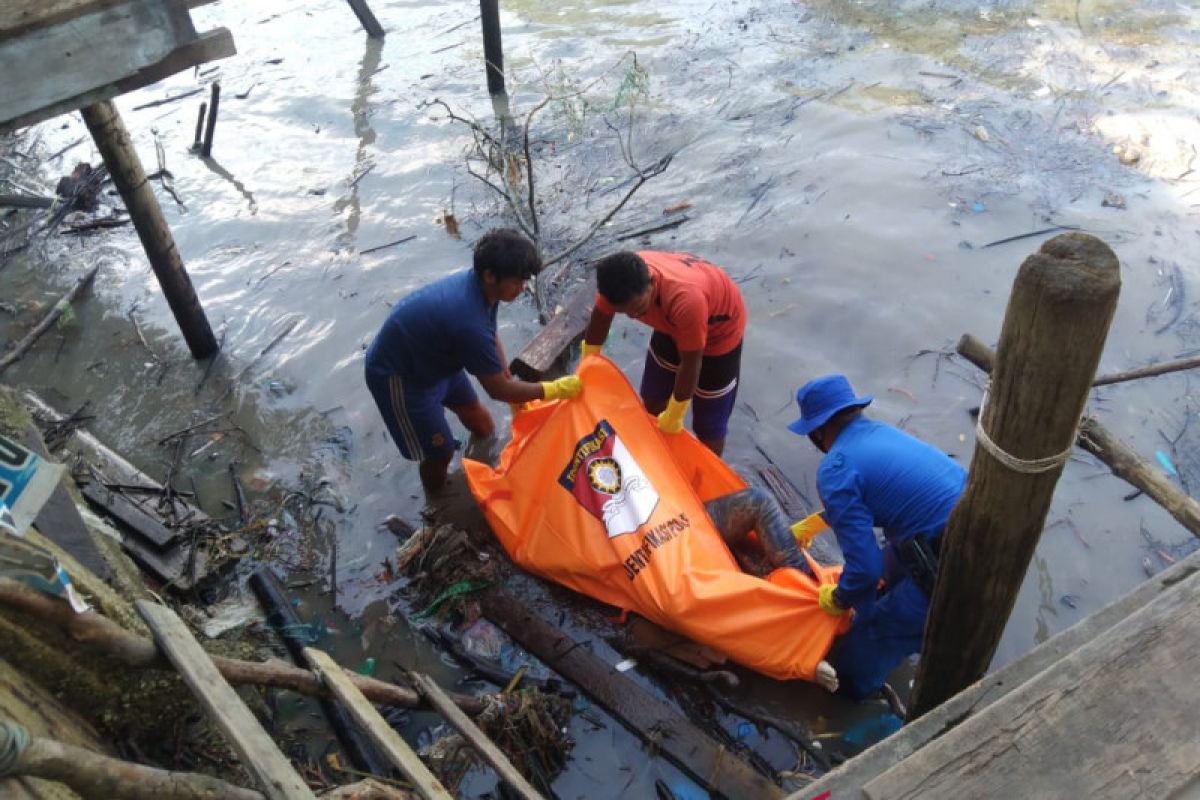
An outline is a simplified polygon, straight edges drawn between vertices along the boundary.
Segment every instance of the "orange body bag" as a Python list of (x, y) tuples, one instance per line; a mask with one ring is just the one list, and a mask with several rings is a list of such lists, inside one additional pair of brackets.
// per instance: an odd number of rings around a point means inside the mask
[[(579, 366), (584, 392), (570, 400), (538, 403), (515, 415), (512, 440), (502, 452), (497, 469), (464, 458), (467, 483), (499, 540), (514, 561), (527, 570), (619, 608), (634, 611), (664, 627), (722, 652), (737, 662), (775, 678), (813, 680), (816, 668), (849, 616), (833, 617), (818, 609), (817, 582), (796, 569), (777, 569), (765, 579), (743, 573), (703, 508), (704, 501), (744, 488), (746, 482), (688, 432), (664, 436), (620, 370), (603, 356), (587, 356)], [(824, 582), (834, 582), (840, 568), (822, 568), (809, 560)]]

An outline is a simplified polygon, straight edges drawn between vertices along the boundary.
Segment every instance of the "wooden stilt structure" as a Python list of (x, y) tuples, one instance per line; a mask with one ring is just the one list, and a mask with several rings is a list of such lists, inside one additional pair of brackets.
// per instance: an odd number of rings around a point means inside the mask
[(1000, 338), (997, 364), (980, 418), (977, 441), (966, 488), (949, 519), (941, 543), (940, 563), (910, 708), (911, 717), (918, 717), (982, 677), (990, 664), (1042, 530), (1056, 484), (1078, 434), (1080, 421), (1120, 292), (1119, 261), (1108, 246), (1089, 234), (1071, 233), (1052, 238), (1022, 264), (1014, 284)]
[(217, 352), (217, 342), (177, 249), (173, 238), (119, 113), (112, 101), (105, 100), (81, 109), (83, 117), (129, 212), (151, 265), (194, 359), (203, 359)]

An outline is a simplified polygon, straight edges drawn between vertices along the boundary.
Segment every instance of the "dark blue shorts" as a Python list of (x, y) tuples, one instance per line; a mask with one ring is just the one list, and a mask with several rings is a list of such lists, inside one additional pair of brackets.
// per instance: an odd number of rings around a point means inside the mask
[[(719, 356), (703, 356), (697, 388), (692, 402), (693, 430), (698, 438), (710, 441), (723, 439), (727, 436), (728, 421), (732, 413), (736, 399), (740, 374), (741, 342), (735, 349)], [(679, 364), (679, 354), (674, 342), (670, 336), (657, 331), (651, 337), (640, 388), (641, 398), (648, 405), (665, 403), (671, 396)]]
[(434, 385), (406, 383), (400, 375), (383, 375), (366, 370), (366, 382), (394, 441), (405, 459), (421, 462), (431, 459), (448, 458), (460, 446), (449, 428), (444, 409), (473, 405), (478, 402), (478, 397), (464, 370)]

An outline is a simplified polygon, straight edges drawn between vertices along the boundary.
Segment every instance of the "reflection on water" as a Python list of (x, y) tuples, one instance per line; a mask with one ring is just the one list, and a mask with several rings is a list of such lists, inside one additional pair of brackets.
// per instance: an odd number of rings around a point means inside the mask
[[(918, 353), (949, 348), (964, 331), (994, 341), (1016, 267), (1046, 236), (988, 244), (1058, 224), (1076, 225), (1111, 242), (1122, 261), (1123, 293), (1100, 370), (1113, 372), (1197, 348), (1195, 311), (1188, 299), (1173, 326), (1148, 325), (1147, 311), (1167, 298), (1162, 265), (1178, 264), (1182, 291), (1196, 284), (1198, 179), (1190, 143), (1200, 139), (1191, 74), (1198, 68), (1195, 9), (1161, 2), (776, 2), (747, 6), (685, 0), (564, 4), (526, 0), (504, 6), (506, 62), (521, 75), (510, 102), (518, 122), (553, 87), (591, 82), (633, 48), (650, 82), (632, 134), (638, 154), (677, 153), (667, 173), (646, 186), (580, 257), (628, 246), (691, 250), (724, 266), (740, 281), (750, 312), (739, 407), (733, 418), (726, 457), (743, 472), (768, 455), (810, 495), (818, 454), (787, 431), (795, 386), (818, 374), (839, 370), (878, 398), (872, 412), (968, 462), (983, 378), (967, 365)], [(71, 327), (53, 333), (4, 377), (39, 390), (65, 411), (92, 400), (96, 433), (156, 475), (165, 467), (158, 438), (225, 410), (255, 445), (223, 440), (183, 463), (213, 513), (222, 514), (231, 460), (261, 486), (324, 476), (347, 502), (338, 527), (337, 579), (341, 609), (371, 625), (323, 611), (345, 635), (330, 645), (350, 664), (382, 649), (431, 668), (441, 663), (396, 617), (380, 611), (395, 586), (377, 578), (396, 541), (376, 524), (391, 512), (416, 522), (423, 502), (414, 466), (400, 459), (362, 383), (362, 352), (395, 300), (429, 280), (469, 264), (471, 242), (506, 216), (497, 198), (465, 172), (461, 157), (470, 135), (422, 105), (436, 96), (480, 120), (491, 116), (475, 9), (448, 3), (389, 3), (374, 8), (390, 35), (382, 42), (365, 37), (342, 1), (205, 5), (194, 12), (201, 27), (228, 26), (239, 56), (165, 81), (117, 101), (146, 164), (154, 163), (154, 126), (186, 214), (164, 195), (163, 209), (214, 329), (225, 329), (225, 348), (210, 373), (189, 358), (130, 230), (82, 240), (51, 239), (36, 255), (8, 259), (2, 271), (1, 337), (14, 340), (39, 316), (27, 303), (51, 304), (98, 253), (113, 255)], [(1062, 526), (1046, 533), (996, 660), (1001, 664), (1144, 580), (1142, 526), (1168, 550), (1188, 538), (1164, 513), (1083, 458), (1067, 465), (1050, 517), (1070, 515), (1079, 538)], [(562, 173), (540, 176), (543, 219), (562, 219), (564, 230), (584, 229), (612, 204), (626, 172), (597, 107), (572, 122), (551, 113), (531, 131), (538, 147), (561, 155)], [(1097, 390), (1092, 407), (1106, 425), (1152, 459), (1191, 393), (1185, 375)], [(563, 795), (618, 796), (611, 777), (620, 765), (627, 794), (652, 796), (655, 769), (618, 725), (598, 733), (576, 720), (581, 745)], [(802, 687), (755, 687), (764, 704), (833, 734), (870, 714)], [(214, 163), (188, 155), (199, 97), (137, 112), (132, 107), (195, 87), (217, 76), (231, 89), (222, 104)], [(525, 297), (500, 311), (500, 334), (511, 355), (539, 329)], [(639, 375), (647, 334), (630, 324), (605, 349), (630, 375)], [(43, 153), (53, 153), (84, 134), (76, 115), (39, 125)], [(678, 228), (618, 243), (616, 234), (662, 224), (665, 209), (686, 202), (690, 219)], [(45, 167), (47, 188), (76, 160), (98, 160), (87, 143)], [(454, 514), (477, 525), (479, 516), (460, 484)], [(464, 238), (451, 237), (437, 220), (452, 203)], [(408, 243), (362, 256), (359, 251), (410, 235)], [(264, 353), (292, 319), (306, 320)], [(128, 314), (134, 313), (152, 355), (140, 343)], [(304, 603), (327, 603), (318, 585)]]

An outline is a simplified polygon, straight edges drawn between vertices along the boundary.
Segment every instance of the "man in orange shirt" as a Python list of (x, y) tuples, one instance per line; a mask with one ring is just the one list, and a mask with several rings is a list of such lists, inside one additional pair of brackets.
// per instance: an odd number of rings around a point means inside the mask
[(653, 329), (639, 392), (648, 411), (657, 415), (660, 430), (671, 435), (682, 430), (684, 417), (694, 398), (693, 430), (699, 439), (718, 455), (722, 453), (737, 393), (746, 311), (739, 288), (722, 269), (696, 256), (681, 253), (650, 251), (623, 251), (605, 257), (597, 265), (597, 297), (584, 337), (583, 354), (599, 352), (617, 312), (646, 323)]

